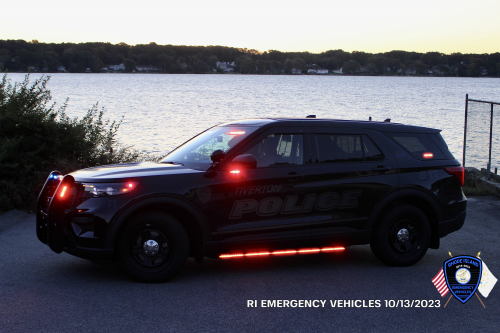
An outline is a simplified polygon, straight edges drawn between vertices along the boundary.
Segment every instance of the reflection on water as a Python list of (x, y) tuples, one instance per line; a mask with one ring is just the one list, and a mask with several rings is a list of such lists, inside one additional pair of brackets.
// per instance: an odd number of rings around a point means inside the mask
[[(379, 121), (389, 118), (394, 122), (443, 129), (442, 134), (456, 158), (462, 160), (462, 150), (465, 98), (467, 92), (470, 98), (496, 101), (500, 99), (500, 79), (492, 78), (379, 77), (320, 76), (210, 75), (113, 74), (52, 74), (48, 87), (52, 92), (53, 100), (60, 104), (69, 96), (68, 115), (81, 117), (96, 102), (105, 107), (107, 117), (117, 120), (124, 116), (124, 121), (119, 132), (119, 140), (123, 143), (156, 154), (165, 154), (197, 133), (215, 124), (243, 118), (270, 117), (304, 117), (310, 114), (316, 114), (318, 118), (356, 119), (367, 120), (369, 116)], [(8, 74), (12, 80), (19, 81), (24, 78), (24, 74)], [(32, 74), (33, 79), (39, 74)]]

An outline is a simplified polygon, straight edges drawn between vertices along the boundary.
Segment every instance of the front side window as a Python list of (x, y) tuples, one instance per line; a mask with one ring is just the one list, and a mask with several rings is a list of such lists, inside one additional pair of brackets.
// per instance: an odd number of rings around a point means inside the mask
[(206, 170), (211, 165), (211, 161), (210, 157), (213, 152), (220, 149), (226, 153), (237, 144), (259, 127), (227, 126), (218, 126), (210, 129), (198, 135), (174, 150), (159, 162), (164, 163), (170, 163), (181, 164), (191, 168)]
[(267, 167), (285, 165), (300, 165), (304, 164), (304, 156), (303, 135), (291, 134), (271, 134), (242, 154), (252, 154), (257, 160), (257, 167)]

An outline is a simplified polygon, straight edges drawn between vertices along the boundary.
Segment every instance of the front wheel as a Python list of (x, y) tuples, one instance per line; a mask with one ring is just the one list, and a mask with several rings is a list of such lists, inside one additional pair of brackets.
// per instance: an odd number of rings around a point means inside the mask
[(179, 271), (186, 261), (189, 253), (189, 240), (185, 230), (179, 222), (173, 217), (163, 212), (157, 211), (152, 211), (134, 216), (125, 226), (120, 236), (117, 248), (119, 261), (126, 273), (134, 279), (141, 282), (162, 282), (167, 280), (173, 276)]
[(393, 208), (375, 225), (372, 236), (371, 247), (374, 254), (378, 259), (387, 264), (394, 266), (409, 266), (414, 264), (420, 260), (426, 253), (430, 243), (431, 230), (427, 217), (421, 210), (414, 206), (406, 204), (402, 204)]

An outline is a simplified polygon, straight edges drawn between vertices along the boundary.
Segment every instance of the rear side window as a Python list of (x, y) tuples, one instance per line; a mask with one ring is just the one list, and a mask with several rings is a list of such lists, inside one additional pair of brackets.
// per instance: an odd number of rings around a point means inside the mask
[(354, 162), (365, 161), (375, 161), (383, 159), (384, 156), (371, 140), (365, 135), (337, 134), (315, 134), (315, 139), (317, 155), (317, 159), (316, 163)]
[(409, 153), (414, 157), (420, 160), (447, 159), (443, 153), (438, 147), (428, 134), (422, 133), (399, 133), (385, 132), (385, 134), (402, 147)]

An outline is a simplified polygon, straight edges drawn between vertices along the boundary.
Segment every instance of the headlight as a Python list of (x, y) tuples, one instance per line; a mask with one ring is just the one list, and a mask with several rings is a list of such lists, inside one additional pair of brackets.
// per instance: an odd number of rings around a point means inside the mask
[(83, 197), (88, 198), (103, 197), (117, 195), (132, 192), (139, 184), (139, 182), (126, 182), (122, 183), (92, 183), (94, 184), (84, 183), (84, 190)]

